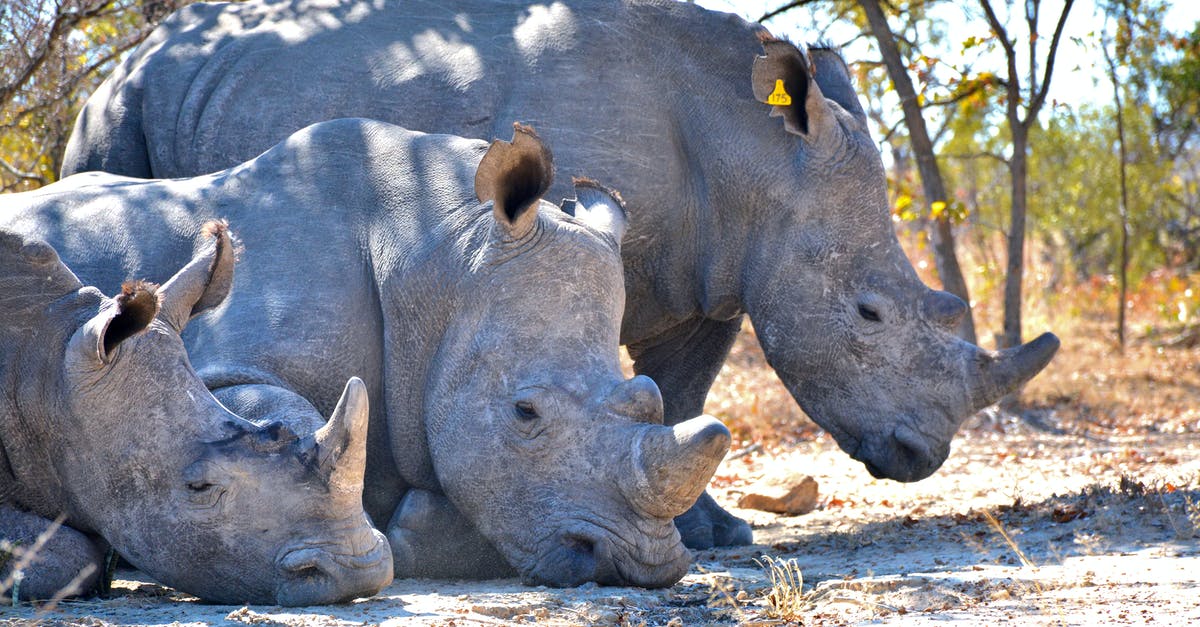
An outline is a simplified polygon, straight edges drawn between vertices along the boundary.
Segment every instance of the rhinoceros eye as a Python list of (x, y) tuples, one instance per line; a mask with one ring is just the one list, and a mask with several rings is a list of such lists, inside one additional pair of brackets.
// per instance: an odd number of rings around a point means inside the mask
[(861, 318), (868, 321), (875, 322), (881, 322), (881, 317), (878, 311), (873, 307), (863, 303), (857, 305), (857, 310)]
[(195, 480), (186, 482), (189, 500), (194, 504), (203, 508), (210, 508), (216, 506), (220, 501), (225, 492), (224, 488), (221, 485), (203, 480)]
[(192, 481), (187, 483), (187, 488), (193, 492), (203, 492), (211, 489), (215, 487), (215, 484), (200, 480), (202, 481)]
[(182, 476), (186, 499), (192, 504), (203, 509), (207, 509), (217, 507), (227, 490), (225, 476), (216, 465), (204, 460), (202, 460), (193, 464), (185, 469)]
[(536, 420), (539, 416), (536, 409), (532, 403), (528, 401), (517, 401), (514, 406), (517, 417), (522, 420)]

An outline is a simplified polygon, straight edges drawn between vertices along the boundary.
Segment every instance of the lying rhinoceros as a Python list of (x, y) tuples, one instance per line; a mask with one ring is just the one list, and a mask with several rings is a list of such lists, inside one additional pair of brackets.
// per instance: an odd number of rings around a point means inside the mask
[[(65, 516), (65, 523), (36, 554), (13, 590), (23, 598), (49, 598), (75, 581), (79, 591), (89, 591), (100, 574), (105, 542), (156, 580), (214, 602), (301, 605), (343, 601), (376, 593), (392, 580), (392, 559), (383, 536), (369, 526), (361, 502), (368, 410), (362, 381), (351, 380), (328, 425), (316, 415), (306, 436), (299, 439), (277, 425), (258, 427), (221, 407), (192, 369), (178, 334), (192, 316), (221, 307), (233, 277), (231, 239), (222, 224), (211, 223), (191, 262), (191, 247), (165, 267), (147, 259), (154, 268), (185, 266), (159, 288), (142, 282), (126, 282), (112, 299), (93, 287), (84, 287), (48, 244), (0, 229), (0, 287), (6, 312), (0, 318), (0, 375), (4, 390), (0, 408), (0, 537), (29, 551), (54, 518)], [(0, 197), (4, 212), (62, 197), (51, 190)], [(141, 242), (148, 231), (111, 223), (106, 227), (110, 242)], [(18, 559), (11, 556), (3, 568), (14, 569)], [(119, 265), (108, 276), (124, 275)]]
[[(626, 219), (617, 199), (592, 181), (577, 181), (568, 214), (540, 199), (553, 182), (551, 154), (528, 128), (517, 128), (510, 144), (422, 134), (374, 121), (347, 118), (304, 128), (253, 161), (206, 177), (150, 182), (103, 174), (79, 175), (7, 203), (0, 220), (47, 237), (73, 264), (99, 263), (138, 275), (156, 278), (157, 269), (190, 256), (197, 219), (224, 216), (236, 222), (247, 249), (227, 303), (191, 326), (183, 336), (198, 373), (224, 404), (246, 418), (286, 421), (291, 412), (330, 408), (339, 395), (330, 382), (361, 374), (373, 398), (365, 497), (366, 509), (380, 526), (387, 524), (400, 575), (432, 575), (469, 565), (474, 574), (504, 572), (506, 561), (529, 581), (566, 586), (588, 581), (665, 587), (681, 578), (691, 560), (671, 520), (693, 504), (728, 448), (729, 432), (708, 416), (662, 427), (662, 400), (656, 384), (644, 376), (622, 379), (617, 344), (623, 294), (619, 246)], [(445, 504), (451, 504), (500, 551), (422, 545), (412, 531), (435, 523)], [(120, 237), (119, 232), (169, 233), (153, 241)]]
[[(349, 0), (256, 1), (191, 5), (168, 19), (100, 87), (79, 116), (64, 162), (64, 174), (96, 169), (135, 176), (175, 177), (201, 174), (241, 162), (305, 125), (339, 114), (371, 117), (426, 131), (489, 138), (515, 117), (529, 120), (557, 147), (560, 166), (586, 171), (624, 193), (631, 221), (623, 246), (627, 299), (621, 335), (640, 373), (651, 376), (663, 390), (667, 425), (698, 415), (746, 314), (750, 316), (769, 362), (805, 412), (875, 476), (915, 482), (939, 468), (962, 419), (1034, 376), (1051, 359), (1059, 342), (1049, 333), (1013, 350), (993, 354), (959, 340), (951, 333), (967, 309), (958, 298), (923, 285), (899, 246), (890, 220), (884, 168), (845, 66), (834, 52), (813, 49), (810, 57), (784, 41), (761, 44), (762, 27), (686, 3), (605, 0), (533, 4), (520, 0), (374, 2)], [(750, 542), (750, 529), (704, 496), (679, 524), (689, 547)]]

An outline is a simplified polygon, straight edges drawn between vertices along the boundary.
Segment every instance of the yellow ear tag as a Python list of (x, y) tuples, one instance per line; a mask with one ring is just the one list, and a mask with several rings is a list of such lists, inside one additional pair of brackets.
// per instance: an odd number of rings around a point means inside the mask
[(785, 90), (782, 78), (775, 81), (775, 87), (773, 92), (768, 96), (767, 103), (776, 106), (789, 106), (792, 102), (792, 98)]

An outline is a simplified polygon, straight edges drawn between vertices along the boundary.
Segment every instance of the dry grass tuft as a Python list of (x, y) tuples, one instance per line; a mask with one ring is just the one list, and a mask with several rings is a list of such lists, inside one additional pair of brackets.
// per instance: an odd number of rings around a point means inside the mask
[(764, 596), (765, 614), (770, 618), (788, 621), (802, 622), (804, 613), (812, 609), (814, 604), (813, 592), (803, 592), (803, 576), (799, 567), (794, 559), (784, 559), (763, 555), (761, 559), (754, 560), (765, 570), (771, 584), (770, 591)]

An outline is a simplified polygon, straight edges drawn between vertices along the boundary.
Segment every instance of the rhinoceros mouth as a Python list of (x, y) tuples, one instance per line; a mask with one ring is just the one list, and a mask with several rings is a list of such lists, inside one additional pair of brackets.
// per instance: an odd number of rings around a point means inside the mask
[(355, 551), (344, 543), (311, 543), (293, 547), (284, 551), (276, 561), (282, 580), (276, 592), (277, 602), (283, 605), (305, 605), (342, 602), (376, 593), (391, 581), (393, 568), (390, 549), (382, 535), (372, 529), (370, 539), (358, 544), (369, 547), (361, 551)]
[(520, 569), (523, 580), (530, 584), (569, 587), (593, 581), (602, 585), (635, 586), (653, 588), (673, 585), (686, 574), (691, 558), (671, 520), (667, 519), (648, 525), (641, 523), (630, 524), (632, 531), (617, 532), (608, 521), (577, 521), (548, 536), (538, 544), (540, 549), (531, 566)]
[(386, 558), (383, 552), (374, 548), (366, 553), (358, 554), (339, 552), (334, 548), (313, 546), (294, 549), (288, 552), (279, 560), (278, 565), (283, 572), (294, 575), (302, 573), (310, 573), (314, 570), (325, 572), (338, 568), (348, 570), (364, 570), (377, 568)]

